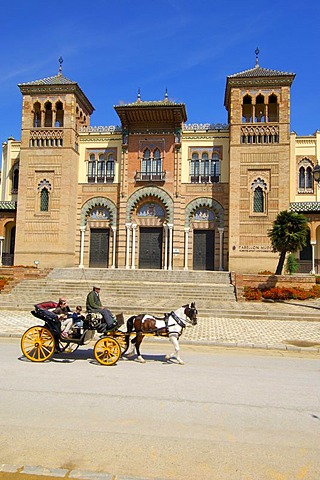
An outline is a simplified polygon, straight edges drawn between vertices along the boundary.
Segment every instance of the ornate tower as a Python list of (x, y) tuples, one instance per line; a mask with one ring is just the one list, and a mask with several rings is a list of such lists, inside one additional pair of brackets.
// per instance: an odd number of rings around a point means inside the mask
[(80, 126), (88, 126), (90, 122), (90, 115), (95, 110), (76, 82), (68, 79), (62, 73), (62, 59), (59, 58), (60, 66), (58, 75), (18, 85), (23, 96), (21, 145), (17, 221), (17, 230), (15, 254), (15, 264), (33, 265), (37, 260), (42, 267), (61, 266), (73, 266), (79, 260), (75, 258), (75, 239), (76, 231), (79, 158), (78, 147), (78, 130)]
[(229, 259), (229, 269), (241, 271), (260, 271), (273, 269), (276, 262), (267, 233), (279, 211), (289, 208), (289, 195), (290, 115), (290, 89), (296, 74), (261, 68), (258, 60), (259, 50), (256, 49), (256, 67), (227, 77), (225, 96), (225, 106), (227, 110), (230, 127), (230, 157), (229, 200), (230, 210)]

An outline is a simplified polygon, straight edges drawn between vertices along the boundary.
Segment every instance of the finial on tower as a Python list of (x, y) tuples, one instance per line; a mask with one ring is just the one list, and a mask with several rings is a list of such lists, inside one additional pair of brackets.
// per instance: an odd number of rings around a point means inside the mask
[(63, 59), (61, 55), (59, 59), (59, 65), (60, 63), (59, 67), (59, 71), (58, 74), (61, 75), (62, 73), (62, 67)]
[(168, 90), (166, 87), (165, 92), (164, 100), (167, 101), (168, 101)]
[(258, 46), (255, 51), (256, 59), (256, 65), (254, 66), (259, 67), (259, 59), (258, 57), (260, 52)]
[(140, 88), (138, 88), (137, 101), (138, 102), (142, 101), (141, 100)]

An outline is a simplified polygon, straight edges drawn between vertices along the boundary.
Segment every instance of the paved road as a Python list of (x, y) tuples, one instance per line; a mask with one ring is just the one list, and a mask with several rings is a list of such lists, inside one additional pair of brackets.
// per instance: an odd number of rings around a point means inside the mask
[(103, 473), (104, 480), (150, 479), (173, 480), (273, 480), (277, 479), (300, 480), (320, 480), (320, 451), (319, 447), (320, 415), (319, 358), (316, 352), (299, 352), (235, 349), (189, 345), (183, 345), (184, 366), (169, 364), (163, 358), (171, 346), (167, 343), (145, 345), (146, 365), (123, 360), (113, 367), (104, 367), (94, 362), (91, 350), (83, 350), (70, 356), (57, 356), (53, 361), (42, 364), (27, 362), (20, 358), (19, 339), (2, 339), (0, 343), (1, 395), (0, 425), (1, 463), (23, 469), (28, 466), (29, 473), (46, 468), (66, 478), (89, 478), (83, 472), (91, 472), (93, 480), (99, 479), (95, 472)]

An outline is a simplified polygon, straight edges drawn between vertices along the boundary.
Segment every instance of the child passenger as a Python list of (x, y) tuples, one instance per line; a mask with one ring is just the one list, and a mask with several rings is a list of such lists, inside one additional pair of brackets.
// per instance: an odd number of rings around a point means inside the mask
[(72, 316), (73, 324), (73, 328), (79, 328), (83, 327), (83, 322), (85, 318), (83, 314), (82, 313), (82, 308), (79, 304), (76, 308), (75, 312), (73, 312)]

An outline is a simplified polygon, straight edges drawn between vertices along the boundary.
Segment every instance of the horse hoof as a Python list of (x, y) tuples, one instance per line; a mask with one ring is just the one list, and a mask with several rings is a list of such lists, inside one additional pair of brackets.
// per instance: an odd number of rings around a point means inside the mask
[(166, 360), (170, 360), (171, 356), (172, 355), (166, 355), (165, 358)]
[(184, 365), (184, 361), (180, 359), (178, 359), (178, 363), (181, 365)]
[(138, 357), (137, 360), (141, 363), (146, 363), (146, 360), (142, 357)]

